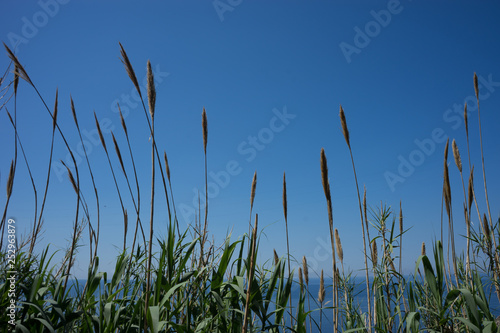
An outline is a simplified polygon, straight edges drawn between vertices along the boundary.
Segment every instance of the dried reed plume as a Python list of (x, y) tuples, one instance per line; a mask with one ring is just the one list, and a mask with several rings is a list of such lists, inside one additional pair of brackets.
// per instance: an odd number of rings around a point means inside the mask
[(304, 276), (306, 285), (310, 284), (309, 283), (309, 274), (307, 260), (305, 256), (303, 256), (302, 260)]
[(421, 251), (421, 255), (424, 256), (426, 255), (426, 249), (425, 242), (422, 242)]
[(119, 111), (120, 118), (121, 124), (126, 136), (128, 137), (128, 132), (127, 128), (123, 115), (121, 111), (121, 109), (118, 103), (117, 104)]
[(321, 164), (321, 170), (322, 182), (325, 195), (328, 202), (332, 201), (331, 200), (331, 199), (328, 176), (328, 171), (327, 162), (324, 150), (322, 147), (321, 154), (320, 162)]
[(257, 173), (255, 170), (253, 177), (251, 186), (250, 205), (249, 227), (249, 233), (248, 231), (249, 236), (251, 234), (252, 226), (251, 219), (252, 221), (252, 213), (255, 196), (256, 191), (257, 179)]
[(478, 99), (479, 90), (478, 85), (478, 79), (476, 73), (474, 73), (474, 86), (476, 98)]
[(106, 145), (101, 129), (98, 121), (96, 115), (95, 111), (94, 114), (94, 116), (96, 125), (98, 132), (99, 137), (105, 151), (107, 154), (107, 149)]
[[(321, 305), (323, 302), (324, 302), (326, 294), (324, 284), (324, 274), (323, 270), (321, 270), (320, 281), (320, 285), (318, 293), (318, 300)], [(323, 306), (319, 306), (321, 307)]]
[(166, 172), (168, 181), (170, 182), (170, 170), (168, 161), (166, 152), (164, 150), (164, 157)]
[(346, 123), (346, 120), (343, 108), (340, 105), (340, 110), (339, 114), (341, 122), (342, 129), (344, 137), (349, 148), (350, 148), (350, 144), (349, 133)]
[(251, 209), (252, 211), (253, 207), (255, 196), (256, 191), (257, 177), (257, 173), (255, 170), (253, 177), (251, 187), (251, 194), (250, 199)]
[(18, 59), (10, 49), (5, 43), (3, 43), (6, 50), (7, 50), (8, 56), (14, 63), (15, 67), (15, 71), (16, 75), (23, 79), (31, 85), (34, 86), (32, 82), (24, 68), (21, 64)]
[(487, 214), (483, 214), (483, 227), (485, 239), (489, 250), (491, 250), (491, 233), (486, 215)]
[(12, 160), (11, 163), (9, 171), (9, 175), (7, 183), (7, 198), (10, 198), (12, 193), (13, 186), (14, 180), (15, 171), (14, 164), (14, 160)]
[(372, 247), (371, 245), (372, 251), (372, 258), (373, 266), (376, 267), (377, 265), (378, 255), (378, 251), (376, 241), (376, 239), (375, 238), (372, 242)]
[(136, 89), (138, 93), (142, 100), (142, 95), (139, 86), (138, 81), (133, 68), (127, 55), (121, 43), (119, 43), (121, 50), (121, 56), (122, 56), (121, 60), (124, 65), (128, 75)]
[(303, 271), (301, 267), (299, 266), (298, 272), (299, 278), (299, 283), (301, 291), (302, 294), (303, 291), (303, 287), (304, 283), (303, 278)]
[[(285, 221), (287, 221), (287, 200), (286, 183), (286, 178), (285, 173), (284, 171), (283, 178), (283, 193), (282, 197), (283, 205), (283, 209), (284, 213)], [(252, 187), (253, 189), (253, 186)]]
[(444, 185), (443, 190), (445, 202), (445, 206), (449, 217), (451, 216), (451, 190), (450, 185), (448, 168), (447, 159), (448, 149), (449, 139), (448, 139), (445, 147), (444, 168)]
[(460, 173), (462, 173), (462, 164), (460, 155), (455, 139), (453, 139), (452, 144), (453, 154), (455, 162), (458, 168)]
[[(17, 97), (17, 91), (19, 80), (19, 76), (18, 74), (19, 70), (17, 64), (15, 64), (14, 75), (14, 83), (13, 81), (14, 89), (14, 93)], [(1, 80), (0, 83), (1, 85)]]
[[(309, 287), (309, 273), (307, 261), (306, 256), (303, 256), (302, 260), (304, 277), (305, 282), (307, 287)], [(309, 312), (311, 307), (310, 304), (310, 292), (307, 293), (308, 303), (308, 310)], [(310, 332), (312, 332), (312, 320), (310, 316), (309, 319)]]
[(73, 189), (78, 196), (79, 192), (77, 184), (71, 171), (67, 165), (61, 160), (61, 163), (66, 167), (68, 175), (68, 177), (73, 188)]
[(468, 210), (470, 213), (471, 206), (474, 198), (473, 183), (473, 175), (474, 167), (472, 167), (470, 174), (468, 185)]
[(147, 66), (147, 91), (149, 107), (151, 118), (154, 118), (155, 111), (156, 97), (156, 91), (154, 81), (154, 77), (150, 62), (148, 59)]
[(342, 265), (343, 265), (343, 251), (341, 241), (339, 235), (338, 229), (336, 227), (335, 230), (335, 238), (337, 253), (339, 259)]
[(119, 147), (113, 132), (111, 131), (113, 143), (114, 143), (115, 151), (119, 160), (119, 162), (123, 172), (126, 173), (125, 170), (123, 161), (120, 149), (119, 148)]
[(203, 108), (202, 117), (202, 124), (203, 134), (204, 150), (206, 156), (207, 142), (208, 132), (207, 121), (207, 117), (206, 113), (205, 108)]

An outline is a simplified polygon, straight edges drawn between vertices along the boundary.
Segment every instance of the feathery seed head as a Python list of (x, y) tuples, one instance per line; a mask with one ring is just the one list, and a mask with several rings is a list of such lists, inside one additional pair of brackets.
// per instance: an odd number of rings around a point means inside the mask
[(448, 216), (450, 217), (451, 211), (451, 190), (449, 178), (448, 166), (445, 162), (444, 169), (444, 189), (443, 187), (444, 194), (445, 204)]
[(486, 214), (483, 214), (483, 225), (484, 235), (489, 249), (491, 246), (491, 234)]
[(207, 142), (208, 131), (207, 124), (207, 118), (205, 108), (203, 108), (202, 117), (202, 126), (203, 132), (204, 150), (206, 156)]
[(170, 170), (168, 161), (166, 152), (164, 150), (164, 158), (166, 169), (167, 176), (169, 183), (170, 181)]
[(328, 177), (328, 168), (324, 148), (322, 148), (321, 151), (321, 159), (320, 157), (321, 168), (322, 182), (324, 190), (325, 195), (328, 201), (332, 200), (331, 199), (329, 184)]
[(303, 284), (303, 272), (301, 267), (300, 266), (298, 270), (299, 276), (299, 282), (301, 290), (302, 292)]
[(120, 107), (118, 103), (117, 104), (119, 111), (120, 116), (121, 124), (126, 136), (128, 137), (128, 133), (125, 121)]
[(9, 175), (7, 183), (7, 198), (11, 198), (10, 197), (12, 193), (14, 178), (15, 173), (14, 164), (14, 160), (12, 160), (11, 163), (9, 171)]
[(470, 211), (473, 200), (474, 195), (473, 186), (473, 175), (474, 165), (471, 170), (468, 185), (468, 210)]
[(79, 194), (79, 190), (73, 175), (71, 171), (67, 165), (61, 160), (61, 163), (66, 167), (70, 181), (74, 190), (77, 195)]
[(115, 137), (113, 132), (111, 130), (112, 138), (114, 145), (117, 156), (119, 160), (120, 165), (124, 174), (126, 174), (125, 167), (124, 169), (124, 164), (123, 162), (121, 153)]
[(256, 188), (257, 178), (257, 174), (255, 170), (254, 174), (251, 187), (251, 198), (250, 196), (251, 209), (252, 211), (255, 196)]
[(340, 106), (340, 110), (339, 114), (344, 137), (349, 148), (350, 148), (350, 144), (349, 133), (346, 122), (344, 111), (341, 105)]
[(105, 141), (101, 130), (100, 127), (99, 123), (96, 116), (95, 112), (94, 111), (94, 115), (96, 126), (98, 131), (99, 137), (104, 149), (106, 152), (107, 154), (107, 149)]
[(74, 121), (77, 128), (79, 128), (76, 112), (74, 104), (74, 102), (71, 95), (70, 94), (70, 99), (71, 109)]
[(53, 131), (55, 131), (56, 126), (57, 122), (58, 108), (58, 89), (56, 89), (56, 93), (54, 109), (53, 116)]
[(321, 270), (320, 281), (320, 287), (318, 293), (318, 300), (321, 305), (324, 302), (326, 293), (325, 291), (324, 282), (324, 275), (323, 270)]
[(307, 286), (309, 284), (309, 280), (308, 267), (307, 260), (305, 256), (304, 255), (302, 260), (304, 276), (305, 280)]
[[(15, 64), (14, 75), (14, 91), (15, 95), (17, 95), (17, 91), (19, 80), (19, 76), (18, 74), (19, 70), (17, 64)], [(1, 84), (1, 80), (0, 78), (0, 82)]]
[(8, 56), (14, 63), (15, 67), (15, 71), (19, 77), (23, 79), (31, 85), (33, 86), (33, 84), (31, 80), (26, 72), (24, 68), (21, 64), (18, 59), (10, 49), (5, 43), (3, 43), (5, 48), (6, 48), (8, 55)]
[(375, 238), (372, 242), (372, 258), (373, 266), (375, 266), (377, 265), (378, 255), (378, 251), (377, 246)]
[(476, 98), (478, 99), (479, 90), (478, 85), (478, 79), (476, 73), (474, 73), (474, 86)]
[(287, 199), (286, 184), (286, 180), (285, 173), (284, 171), (283, 180), (283, 196), (282, 201), (283, 199), (283, 205), (285, 221), (287, 221)]
[(147, 66), (147, 85), (148, 97), (149, 109), (152, 120), (154, 118), (156, 99), (156, 91), (154, 81), (154, 75), (152, 70), (150, 61), (148, 59)]
[(455, 139), (453, 139), (452, 144), (453, 153), (455, 161), (460, 173), (462, 173), (462, 164), (460, 154)]
[(339, 235), (338, 229), (336, 227), (335, 229), (335, 234), (334, 234), (337, 251), (337, 253), (338, 257), (342, 264), (343, 260), (343, 251), (341, 241)]
[(139, 86), (138, 81), (133, 68), (127, 55), (121, 43), (119, 43), (121, 49), (120, 54), (121, 52), (121, 60), (124, 65), (128, 75), (136, 89), (138, 93), (142, 100), (142, 95)]

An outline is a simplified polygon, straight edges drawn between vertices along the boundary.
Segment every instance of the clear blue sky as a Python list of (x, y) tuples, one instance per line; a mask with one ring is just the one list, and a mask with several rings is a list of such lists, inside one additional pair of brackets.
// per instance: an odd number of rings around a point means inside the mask
[[(324, 146), (328, 160), (335, 226), (340, 231), (347, 267), (355, 271), (363, 268), (361, 228), (353, 174), (338, 115), (340, 103), (345, 110), (361, 189), (366, 184), (369, 206), (376, 208), (382, 203), (394, 207), (396, 215), (402, 200), (405, 228), (412, 227), (404, 241), (404, 271), (412, 273), (422, 240), (429, 244), (439, 236), (441, 204), (444, 137), (456, 138), (467, 173), (468, 168), (462, 111), (464, 100), (470, 103), (469, 119), (471, 154), (481, 212), (485, 211), (479, 150), (478, 123), (473, 84), (474, 71), (480, 76), (483, 137), (492, 216), (498, 218), (500, 207), (499, 167), (500, 45), (499, 2), (357, 1), (253, 1), (244, 0), (135, 2), (129, 1), (43, 1), (37, 2), (4, 2), (0, 17), (0, 38), (13, 49), (17, 43), (17, 55), (49, 105), (53, 106), (56, 87), (59, 91), (59, 122), (72, 148), (77, 150), (79, 142), (70, 111), (69, 96), (73, 95), (82, 131), (95, 131), (93, 112), (117, 135), (127, 166), (131, 166), (115, 105), (118, 100), (124, 109), (142, 185), (142, 220), (149, 221), (150, 173), (150, 141), (142, 108), (135, 104), (132, 85), (119, 59), (119, 41), (124, 45), (141, 83), (145, 75), (148, 58), (155, 69), (157, 81), (156, 136), (161, 151), (166, 150), (169, 158), (176, 205), (182, 227), (195, 218), (188, 213), (198, 188), (203, 192), (204, 174), (201, 113), (204, 106), (208, 116), (208, 169), (216, 175), (230, 166), (236, 172), (213, 189), (209, 207), (209, 229), (218, 245), (231, 228), (235, 238), (248, 231), (250, 185), (255, 170), (259, 174), (254, 209), (265, 232), (260, 249), (262, 260), (271, 259), (273, 247), (281, 257), (286, 252), (285, 229), (282, 206), (282, 175), (286, 170), (288, 189), (288, 216), (291, 254), (299, 260), (306, 255), (313, 269), (331, 272), (327, 209), (320, 178), (320, 150)], [(52, 121), (33, 91), (24, 81), (19, 86), (18, 114), (19, 132), (35, 177), (40, 198), (43, 194), (49, 153)], [(100, 254), (102, 267), (108, 269), (122, 245), (122, 218), (118, 199), (102, 146), (91, 144), (90, 158), (100, 195), (102, 218)], [(45, 213), (45, 233), (38, 249), (47, 243), (64, 250), (71, 236), (76, 197), (66, 176), (54, 168)], [(20, 161), (8, 215), (17, 219), (20, 232), (30, 230), (33, 217), (33, 195), (24, 162)], [(0, 114), (0, 186), (5, 189), (10, 162), (13, 157), (13, 130), (3, 109)], [(458, 247), (463, 250), (465, 229), (462, 210), (463, 196), (459, 174), (450, 153), (454, 215)], [(112, 147), (111, 134), (105, 135), (131, 221), (135, 221), (132, 204)], [(165, 201), (158, 182), (156, 205), (155, 235), (164, 235), (166, 223)], [(80, 163), (82, 187), (95, 222), (95, 205), (87, 167)], [(85, 276), (89, 246), (81, 246), (76, 274)], [(68, 157), (61, 139), (57, 136), (54, 162)], [(402, 170), (402, 159), (418, 165)], [(0, 59), (2, 70), (9, 64), (5, 53)], [(0, 203), (5, 205), (4, 191)]]

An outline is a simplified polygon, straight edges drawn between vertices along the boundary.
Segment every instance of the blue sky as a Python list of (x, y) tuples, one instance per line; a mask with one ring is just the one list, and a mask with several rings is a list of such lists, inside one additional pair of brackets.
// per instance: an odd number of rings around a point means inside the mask
[[(134, 99), (134, 89), (119, 59), (119, 41), (124, 45), (141, 84), (146, 74), (146, 61), (150, 59), (157, 80), (156, 137), (160, 150), (168, 152), (176, 207), (182, 227), (193, 221), (193, 201), (204, 186), (204, 169), (201, 113), (204, 106), (208, 116), (208, 168), (214, 175), (209, 210), (209, 229), (218, 245), (231, 230), (236, 239), (248, 230), (250, 185), (255, 170), (259, 176), (253, 213), (259, 213), (259, 225), (264, 229), (260, 250), (262, 262), (272, 258), (273, 248), (282, 256), (286, 252), (285, 229), (282, 206), (282, 172), (287, 171), (290, 254), (299, 260), (305, 255), (314, 270), (330, 272), (328, 217), (320, 173), (320, 150), (324, 146), (328, 160), (335, 227), (339, 229), (347, 268), (357, 271), (363, 267), (361, 228), (353, 174), (338, 115), (340, 103), (345, 110), (361, 190), (366, 184), (369, 206), (375, 209), (382, 203), (394, 208), (396, 214), (402, 200), (405, 228), (412, 227), (404, 241), (404, 270), (411, 274), (423, 240), (429, 245), (439, 236), (441, 207), (444, 140), (456, 138), (467, 173), (465, 130), (462, 117), (464, 101), (468, 101), (471, 158), (475, 168), (476, 190), (481, 212), (485, 212), (476, 106), (473, 83), (474, 71), (480, 78), (482, 128), (489, 195), (493, 218), (499, 217), (499, 154), (500, 56), (498, 2), (363, 1), (248, 1), (244, 0), (136, 2), (128, 1), (45, 1), (25, 3), (6, 1), (0, 14), (0, 36), (16, 53), (49, 105), (54, 105), (55, 90), (59, 88), (59, 122), (73, 150), (78, 151), (79, 141), (71, 115), (69, 97), (73, 96), (81, 128), (89, 134), (90, 159), (100, 195), (102, 217), (100, 255), (103, 269), (109, 268), (122, 245), (123, 230), (120, 206), (103, 149), (95, 140), (94, 110), (101, 124), (115, 133), (127, 162), (125, 140), (115, 105), (121, 103), (133, 142), (134, 156), (140, 173), (143, 220), (148, 222), (150, 187), (150, 142), (144, 112)], [(18, 111), (19, 133), (32, 167), (40, 198), (44, 189), (49, 153), (52, 121), (32, 89), (23, 81), (19, 88)], [(67, 159), (67, 151), (58, 136), (45, 214), (45, 232), (39, 248), (48, 243), (63, 251), (70, 239), (76, 200), (73, 190), (57, 161)], [(34, 196), (24, 163), (20, 162), (8, 215), (16, 219), (21, 234), (32, 228)], [(449, 154), (457, 244), (463, 250), (465, 229), (462, 210), (463, 196), (459, 173)], [(13, 152), (13, 130), (3, 109), (0, 114), (1, 164), (0, 186), (4, 189)], [(161, 237), (166, 229), (166, 206), (157, 183), (155, 234)], [(107, 132), (105, 136), (129, 214), (134, 210)], [(79, 165), (83, 190), (94, 218), (96, 213), (88, 171), (83, 160)], [(76, 273), (84, 277), (89, 246), (81, 246)], [(3, 70), (9, 64), (6, 54), (0, 60)], [(230, 177), (221, 176), (230, 167)]]

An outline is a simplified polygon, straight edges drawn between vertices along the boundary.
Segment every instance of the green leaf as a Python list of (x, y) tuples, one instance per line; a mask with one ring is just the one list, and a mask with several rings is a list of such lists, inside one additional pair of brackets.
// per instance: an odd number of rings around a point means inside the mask
[(474, 332), (476, 333), (480, 333), (481, 332), (480, 328), (479, 328), (473, 324), (467, 319), (462, 317), (455, 318), (463, 323), (470, 329)]

